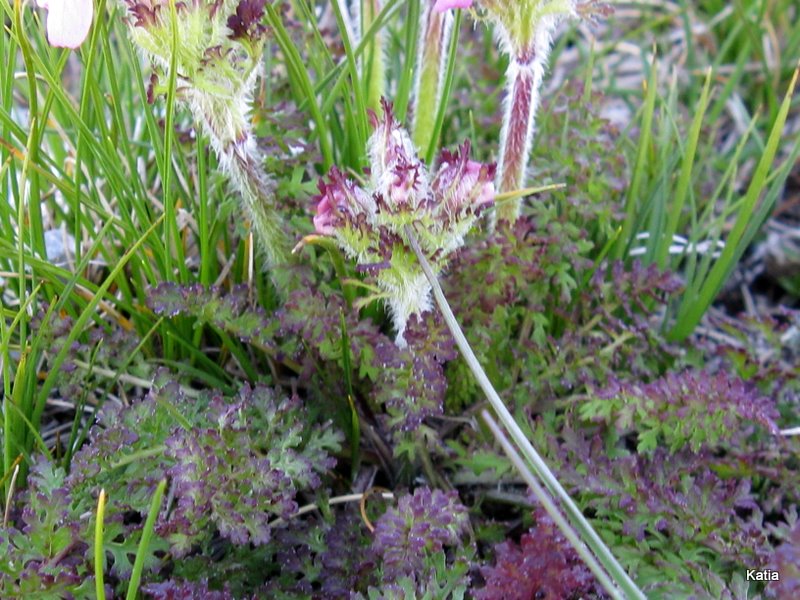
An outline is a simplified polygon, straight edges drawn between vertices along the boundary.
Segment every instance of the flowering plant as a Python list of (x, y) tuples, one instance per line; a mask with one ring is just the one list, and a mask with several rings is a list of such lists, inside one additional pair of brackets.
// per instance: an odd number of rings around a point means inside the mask
[(168, 0), (124, 0), (129, 10), (131, 39), (151, 57), (155, 66), (149, 93), (151, 101), (156, 92), (166, 92), (165, 86), (159, 86), (159, 81), (169, 68), (173, 55), (173, 42), (178, 76), (179, 96), (192, 106), (193, 111), (200, 115), (213, 142), (223, 150), (230, 144), (241, 140), (246, 122), (244, 118), (265, 39), (265, 28), (260, 22), (263, 16), (265, 0), (203, 0), (175, 3), (175, 19)]
[(319, 234), (332, 236), (347, 255), (357, 260), (361, 270), (375, 273), (378, 285), (389, 306), (397, 333), (397, 344), (404, 345), (403, 335), (409, 316), (430, 309), (430, 286), (416, 260), (404, 230), (406, 226), (414, 227), (423, 250), (437, 273), (443, 269), (450, 255), (463, 244), (465, 236), (485, 209), (492, 205), (494, 197), (493, 178), (495, 167), (469, 160), (469, 143), (465, 142), (456, 152), (442, 151), (433, 177), (418, 156), (410, 137), (394, 117), (389, 102), (383, 101), (383, 118), (371, 114), (374, 131), (368, 142), (370, 184), (363, 188), (334, 167), (329, 174), (327, 182), (321, 182), (314, 225)]
[(261, 23), (265, 10), (265, 0), (196, 0), (172, 4), (167, 0), (125, 0), (129, 14), (129, 30), (131, 38), (152, 60), (154, 67), (147, 98), (152, 101), (157, 93), (167, 92), (167, 87), (159, 83), (174, 60), (177, 73), (177, 97), (189, 105), (196, 121), (202, 124), (220, 161), (222, 167), (240, 193), (270, 265), (285, 263), (287, 257), (281, 221), (273, 210), (273, 195), (272, 185), (260, 168), (262, 157), (256, 146), (251, 124), (247, 115), (266, 40), (266, 27)]

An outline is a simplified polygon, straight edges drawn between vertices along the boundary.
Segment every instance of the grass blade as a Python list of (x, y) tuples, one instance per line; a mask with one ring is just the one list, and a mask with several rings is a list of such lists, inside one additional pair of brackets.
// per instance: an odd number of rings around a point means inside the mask
[(653, 122), (655, 110), (658, 68), (654, 55), (650, 68), (650, 76), (646, 83), (646, 94), (642, 117), (642, 123), (638, 145), (638, 151), (631, 182), (626, 198), (625, 217), (615, 251), (615, 258), (622, 259), (632, 240), (635, 230), (635, 222), (637, 214), (637, 208), (640, 201), (640, 194), (645, 172), (648, 168), (650, 147), (653, 130)]
[(153, 496), (147, 518), (143, 528), (141, 537), (134, 563), (126, 595), (126, 600), (135, 600), (141, 578), (145, 557), (147, 553), (157, 517), (160, 509), (167, 482), (166, 479), (162, 479), (159, 483)]
[(104, 543), (104, 517), (106, 501), (106, 494), (104, 489), (101, 489), (99, 494), (96, 515), (95, 529), (94, 548), (95, 581), (96, 597), (99, 600), (105, 600), (104, 573), (105, 560)]
[(751, 240), (755, 230), (750, 222), (768, 178), (781, 138), (782, 133), (791, 105), (792, 97), (800, 70), (799, 66), (794, 74), (772, 129), (765, 148), (745, 195), (734, 225), (727, 239), (720, 257), (711, 269), (696, 297), (689, 299), (683, 303), (675, 325), (667, 336), (672, 340), (682, 340), (689, 336), (715, 298), (727, 277), (734, 267)]

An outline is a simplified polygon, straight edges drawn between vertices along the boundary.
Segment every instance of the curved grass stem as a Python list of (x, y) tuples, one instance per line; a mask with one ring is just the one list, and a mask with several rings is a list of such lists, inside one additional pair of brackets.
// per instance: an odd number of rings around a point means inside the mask
[[(607, 590), (613, 598), (645, 599), (644, 595), (628, 575), (599, 536), (527, 438), (495, 390), (465, 337), (421, 248), (414, 232), (410, 226), (406, 224), (404, 231), (426, 277), (431, 286), (437, 304), (451, 332), (462, 355), (493, 408), (530, 467), (549, 492), (559, 500), (573, 525), (583, 541), (592, 551), (615, 584)], [(559, 510), (552, 502), (544, 506), (557, 523), (566, 523), (565, 519), (556, 520), (553, 513), (561, 514)], [(593, 564), (587, 563), (591, 569)]]
[(620, 598), (619, 591), (609, 578), (606, 572), (600, 565), (590, 550), (557, 508), (551, 496), (541, 485), (495, 420), (491, 416), (485, 409), (480, 412), (482, 418), (514, 466), (559, 528), (604, 588), (615, 598)]

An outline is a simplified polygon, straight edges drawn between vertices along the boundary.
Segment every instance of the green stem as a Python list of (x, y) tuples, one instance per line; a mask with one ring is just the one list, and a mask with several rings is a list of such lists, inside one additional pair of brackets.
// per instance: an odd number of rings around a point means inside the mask
[[(427, 260), (411, 227), (406, 224), (404, 231), (426, 277), (431, 286), (437, 304), (451, 332), (462, 355), (499, 418), (536, 474), (551, 494), (559, 500), (583, 539), (617, 584), (630, 599), (644, 599), (645, 597), (618, 562), (609, 549), (603, 542), (528, 439), (500, 398), (473, 352), (460, 327)], [(615, 597), (621, 597), (616, 587), (607, 591)]]
[[(367, 85), (367, 108), (379, 113), (381, 99), (386, 93), (386, 61), (384, 45), (384, 34), (379, 29), (368, 42), (365, 54), (362, 58), (362, 79)], [(361, 15), (360, 32), (368, 32), (382, 9), (379, 0), (361, 0)]]
[(145, 560), (149, 551), (150, 542), (161, 505), (162, 500), (167, 484), (167, 479), (162, 479), (158, 485), (152, 499), (150, 509), (142, 533), (130, 579), (126, 596), (126, 600), (135, 600), (137, 595)]
[(414, 118), (412, 135), (416, 148), (427, 149), (430, 145), (435, 125), (437, 109), (442, 94), (447, 57), (447, 47), (453, 22), (453, 18), (450, 11), (434, 12), (432, 3), (427, 2), (420, 19), (419, 36), (419, 44), (417, 60), (417, 74), (414, 93)]

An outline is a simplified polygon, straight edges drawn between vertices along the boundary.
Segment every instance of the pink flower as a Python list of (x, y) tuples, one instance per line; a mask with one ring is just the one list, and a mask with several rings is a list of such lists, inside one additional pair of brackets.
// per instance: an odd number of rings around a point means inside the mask
[(495, 165), (486, 165), (469, 159), (470, 145), (467, 140), (456, 152), (442, 151), (439, 163), (440, 167), (433, 180), (432, 187), (435, 196), (440, 199), (448, 216), (456, 220), (462, 219), (464, 213), (472, 211), (480, 212), (492, 204), (495, 196), (495, 190), (493, 182), (495, 174)]
[(48, 11), (46, 27), (48, 40), (51, 45), (57, 47), (76, 48), (81, 45), (87, 36), (93, 20), (93, 0), (37, 0), (37, 5)]
[(319, 182), (320, 191), (319, 200), (313, 222), (317, 233), (321, 235), (334, 235), (337, 228), (341, 228), (346, 223), (372, 218), (376, 210), (375, 202), (370, 195), (359, 187), (351, 180), (347, 179), (339, 169), (333, 167), (329, 175), (329, 183)]
[(325, 193), (317, 206), (317, 213), (313, 219), (313, 223), (317, 232), (322, 235), (333, 235), (335, 230), (332, 224), (334, 217), (334, 207), (331, 202), (330, 194)]
[(438, 12), (442, 12), (447, 10), (459, 8), (470, 8), (472, 4), (472, 0), (437, 0), (437, 1), (433, 9)]
[(451, 254), (464, 244), (464, 239), (484, 210), (492, 205), (495, 194), (493, 180), (496, 167), (469, 160), (469, 143), (465, 142), (456, 152), (443, 151), (434, 177), (421, 159), (408, 134), (393, 115), (391, 105), (384, 100), (382, 117), (370, 114), (374, 131), (368, 140), (369, 182), (363, 188), (336, 168), (332, 168), (326, 180), (320, 181), (314, 225), (318, 234), (332, 237), (348, 257), (357, 259), (359, 271), (373, 274), (383, 299), (387, 304), (395, 326), (398, 346), (405, 346), (404, 333), (410, 315), (423, 313), (431, 308), (430, 286), (415, 257), (406, 234), (406, 227), (411, 226), (416, 230), (421, 248), (437, 273), (444, 269)]
[(370, 112), (370, 121), (375, 130), (369, 141), (368, 154), (371, 165), (370, 172), (374, 190), (385, 198), (393, 210), (415, 210), (421, 201), (428, 196), (427, 170), (406, 130), (402, 128), (392, 114), (391, 106), (386, 100), (381, 99), (385, 117), (381, 118)]

